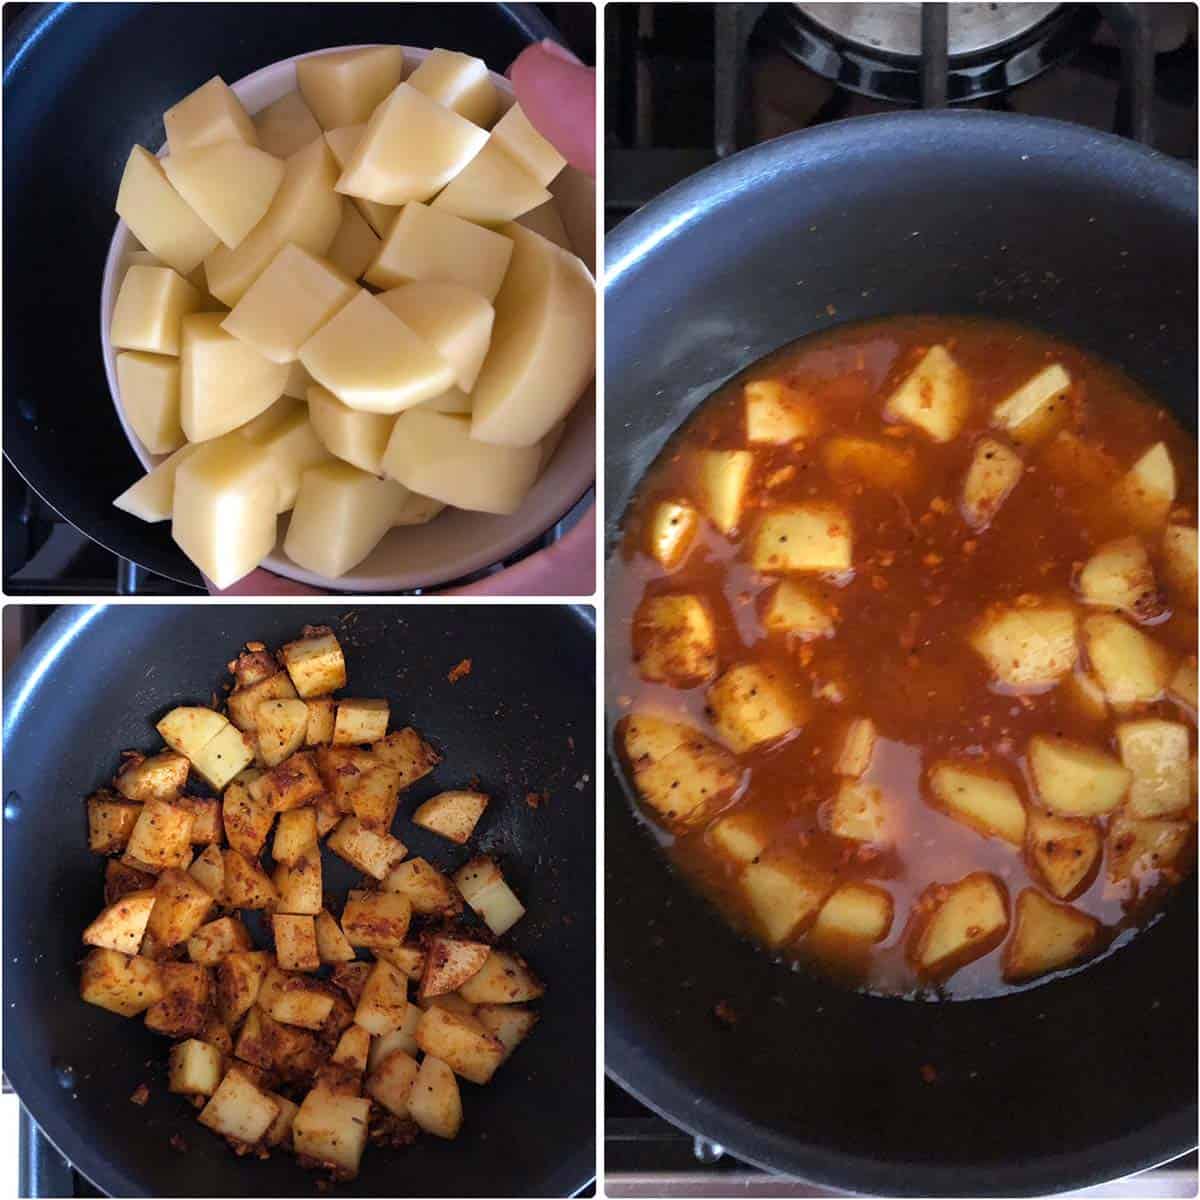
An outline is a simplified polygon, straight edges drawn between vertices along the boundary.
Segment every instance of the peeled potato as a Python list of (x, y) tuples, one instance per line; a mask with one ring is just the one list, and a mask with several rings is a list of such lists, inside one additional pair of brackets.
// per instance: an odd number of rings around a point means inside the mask
[(133, 265), (128, 269), (119, 291), (110, 328), (110, 339), (114, 348), (144, 351), (156, 355), (179, 355), (181, 326), (184, 316), (203, 308), (203, 294), (172, 269), (163, 266)]
[(258, 418), (236, 432), (258, 447), (266, 460), (277, 487), (277, 512), (286, 512), (294, 506), (303, 472), (327, 460), (330, 456), (311, 422), (309, 411), (303, 402), (284, 397)]
[(472, 397), (457, 387), (452, 387), (442, 394), (424, 402), (423, 406), (437, 412), (453, 414), (470, 414), (472, 410)]
[(454, 370), (457, 387), (464, 393), (470, 393), (474, 387), (490, 345), (495, 314), (491, 304), (477, 293), (459, 284), (421, 281), (409, 284), (380, 295), (379, 300), (417, 334), (436, 349)]
[(1055, 363), (1042, 369), (994, 408), (991, 420), (993, 426), (1007, 430), (1010, 436), (1021, 446), (1046, 439), (1058, 432), (1069, 416), (1070, 411), (1066, 401), (1066, 394), (1071, 385), (1070, 375), (1061, 364)]
[(540, 235), (561, 248), (573, 252), (574, 248), (568, 234), (557, 203), (553, 198), (544, 204), (524, 214), (517, 219), (517, 223)]
[(349, 198), (343, 202), (343, 216), (337, 232), (326, 254), (327, 260), (350, 279), (360, 279), (379, 252), (382, 243), (366, 219)]
[(152, 523), (168, 519), (172, 517), (176, 473), (181, 465), (192, 455), (202, 448), (199, 444), (186, 444), (165, 459), (114, 500), (114, 506), (144, 521)]
[(550, 192), (539, 184), (523, 167), (508, 155), (493, 141), (489, 141), (462, 169), (433, 200), (432, 206), (484, 225), (496, 225), (512, 220), (544, 204), (552, 198)]
[(309, 108), (324, 130), (365, 122), (374, 110), (400, 82), (404, 63), (403, 49), (399, 46), (376, 46), (309, 56), (296, 63), (297, 84)]
[(289, 92), (278, 100), (256, 113), (253, 120), (260, 148), (278, 158), (285, 159), (324, 135), (321, 128), (299, 92)]
[(228, 141), (185, 150), (171, 155), (162, 162), (165, 174), (178, 193), (227, 247), (237, 247), (266, 213), (283, 179), (285, 168), (283, 160), (239, 141)]
[(884, 414), (888, 420), (907, 422), (923, 430), (934, 442), (943, 443), (952, 440), (962, 428), (970, 407), (970, 379), (943, 345), (934, 345), (895, 390), (885, 405)]
[(313, 384), (308, 390), (308, 410), (313, 429), (327, 450), (338, 458), (373, 475), (382, 475), (382, 457), (396, 419), (393, 415), (357, 411), (345, 405), (326, 389)]
[[(380, 238), (386, 235), (400, 210), (399, 206), (382, 204), (362, 197), (350, 196), (348, 200), (360, 213)], [(344, 169), (351, 158), (365, 130), (365, 123), (330, 130), (324, 135), (340, 170)]]
[(495, 301), (496, 317), (491, 346), (473, 391), (471, 435), (479, 440), (512, 447), (534, 446), (570, 410), (593, 375), (595, 362), (595, 302), (593, 281), (580, 260), (520, 225), (508, 224), (501, 231), (513, 241), (513, 255), (505, 281)]
[(464, 509), (505, 514), (515, 512), (536, 479), (541, 456), (540, 446), (513, 447), (484, 444), (470, 437), (470, 422), (463, 417), (438, 413), (421, 406), (400, 414), (383, 457), (383, 468), (387, 475), (418, 493)]
[(493, 132), (493, 138), (497, 146), (525, 168), (540, 186), (546, 186), (557, 176), (566, 165), (566, 161), (556, 148), (533, 127), (519, 104), (513, 104), (497, 124)]
[(220, 76), (215, 76), (164, 112), (162, 117), (171, 154), (195, 147), (236, 139), (250, 146), (257, 145), (257, 136), (253, 122), (236, 96)]
[(487, 128), (495, 119), (499, 104), (499, 98), (486, 64), (480, 59), (458, 52), (435, 48), (407, 80), (410, 85), (445, 107), (483, 128)]
[(175, 450), (185, 442), (180, 422), (180, 367), (177, 359), (163, 356), (125, 351), (117, 356), (116, 364), (121, 407), (135, 434), (149, 452), (157, 454)]

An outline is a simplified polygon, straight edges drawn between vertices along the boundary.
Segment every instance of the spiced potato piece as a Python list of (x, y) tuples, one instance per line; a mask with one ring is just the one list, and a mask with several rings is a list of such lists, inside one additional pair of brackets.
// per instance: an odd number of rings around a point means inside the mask
[(423, 915), (457, 915), (462, 909), (462, 897), (454, 883), (423, 858), (415, 857), (400, 863), (386, 876), (381, 885), (384, 891), (397, 892), (406, 897), (411, 905), (413, 912)]
[(146, 1011), (145, 1020), (147, 1028), (174, 1038), (197, 1037), (204, 1032), (211, 1002), (212, 982), (208, 969), (197, 963), (162, 962), (159, 969), (163, 995)]
[(878, 439), (847, 435), (830, 437), (822, 445), (822, 458), (828, 473), (838, 482), (853, 485), (866, 485), (884, 490), (907, 493), (917, 485), (921, 478), (915, 452), (911, 447), (896, 445), (889, 439)]
[(759, 934), (769, 947), (777, 948), (794, 939), (816, 916), (826, 898), (833, 889), (834, 880), (828, 873), (792, 855), (779, 853), (766, 856), (745, 866), (738, 878), (738, 887), (750, 911)]
[(189, 1095), (210, 1096), (214, 1094), (222, 1078), (223, 1064), (223, 1053), (215, 1046), (199, 1039), (192, 1038), (178, 1043), (170, 1051), (168, 1066), (168, 1090), (174, 1093)]
[(1174, 600), (1183, 607), (1195, 608), (1197, 603), (1197, 530), (1195, 526), (1172, 523), (1167, 525), (1163, 536), (1162, 549), (1165, 575)]
[(454, 1072), (447, 1063), (427, 1053), (422, 1061), (410, 1093), (408, 1105), (409, 1115), (423, 1131), (445, 1139), (454, 1139), (461, 1128), (463, 1116), (461, 1098)]
[(218, 1012), (227, 1026), (235, 1027), (257, 1002), (262, 983), (272, 964), (272, 956), (265, 951), (246, 950), (231, 952), (225, 955), (215, 968), (215, 999)]
[(94, 853), (107, 855), (118, 854), (125, 849), (141, 810), (141, 804), (126, 800), (106, 789), (89, 796), (86, 803), (88, 822), (89, 849)]
[(275, 818), (275, 809), (272, 799), (252, 792), (250, 786), (259, 776), (256, 772), (245, 772), (242, 776), (232, 781), (225, 790), (222, 800), (222, 816), (225, 835), (230, 847), (250, 859), (257, 859), (263, 848)]
[(1049, 439), (1063, 427), (1070, 415), (1066, 394), (1071, 386), (1071, 376), (1061, 364), (1053, 363), (1039, 371), (993, 409), (991, 423), (993, 427), (1003, 429), (1019, 445), (1025, 445)]
[(419, 994), (423, 1000), (456, 992), (475, 977), (485, 966), (492, 952), (489, 944), (465, 938), (439, 935), (430, 939), (427, 946)]
[(321, 911), (323, 895), (323, 872), (320, 848), (314, 840), (291, 864), (279, 863), (276, 867), (272, 880), (278, 895), (276, 910), (282, 913), (314, 916)]
[(667, 571), (673, 570), (684, 561), (695, 540), (700, 518), (696, 508), (684, 500), (661, 501), (656, 507), (648, 523), (646, 539), (648, 553)]
[(173, 709), (157, 722), (156, 729), (171, 750), (194, 761), (199, 752), (229, 723), (223, 715), (209, 708), (196, 706), (181, 706)]
[(1158, 442), (1147, 450), (1116, 484), (1113, 495), (1117, 508), (1143, 532), (1156, 532), (1165, 523), (1176, 495), (1176, 472), (1169, 453), (1164, 443)]
[(458, 844), (465, 844), (470, 838), (489, 801), (487, 795), (469, 789), (442, 792), (421, 804), (411, 816), (413, 823)]
[(1118, 707), (1152, 702), (1160, 698), (1170, 681), (1172, 663), (1169, 654), (1152, 639), (1117, 615), (1101, 614), (1084, 620), (1082, 628), (1084, 642), (1094, 675), (1109, 701)]
[(1109, 812), (1122, 802), (1130, 786), (1133, 773), (1111, 756), (1095, 747), (1057, 736), (1038, 734), (1031, 738), (1028, 747), (1028, 761), (1041, 803), (1056, 815), (1070, 817), (1092, 817)]
[(320, 1030), (334, 1010), (335, 996), (328, 984), (302, 974), (288, 973), (272, 963), (263, 978), (257, 996), (257, 1005), (274, 1020), (282, 1024), (296, 1026), (310, 1030)]
[(326, 844), (331, 851), (364, 873), (377, 880), (383, 880), (397, 863), (404, 858), (407, 851), (403, 843), (394, 837), (370, 830), (363, 826), (356, 816), (346, 816), (328, 837)]
[(407, 727), (387, 735), (373, 744), (370, 751), (378, 761), (396, 771), (399, 776), (401, 789), (407, 788), (434, 770), (442, 756), (413, 728)]
[(272, 856), (276, 863), (293, 865), (309, 853), (318, 840), (317, 813), (314, 807), (304, 807), (280, 813), (272, 845)]
[[(525, 908), (506, 881), (498, 864), (488, 856), (479, 856), (468, 862), (455, 874), (452, 886), (460, 908), (463, 899), (497, 937), (502, 936), (525, 915)], [(420, 911), (414, 899), (414, 910)], [(431, 898), (424, 901), (427, 905), (432, 902)], [(386, 880), (383, 887), (390, 886)]]
[(147, 930), (161, 947), (170, 947), (186, 942), (207, 920), (214, 906), (214, 898), (202, 885), (187, 872), (172, 867), (159, 875), (154, 890), (156, 901), (150, 914)]
[(350, 890), (340, 924), (346, 937), (352, 946), (369, 948), (400, 946), (404, 941), (411, 921), (412, 907), (406, 896), (394, 892)]
[(224, 852), (224, 902), (232, 908), (265, 909), (273, 907), (279, 901), (279, 894), (274, 884), (257, 862), (231, 849)]
[(844, 732), (834, 767), (835, 774), (855, 778), (861, 777), (869, 768), (874, 751), (877, 735), (875, 724), (870, 718), (856, 718), (849, 723)]
[(123, 1016), (130, 1017), (137, 1015), (158, 1002), (164, 992), (160, 964), (145, 957), (125, 955), (113, 949), (97, 948), (91, 951), (83, 962), (80, 991), (83, 1000)]
[(1018, 607), (992, 606), (970, 634), (970, 644), (983, 659), (998, 682), (1016, 690), (1040, 690), (1054, 683), (1073, 667), (1078, 656), (1075, 615), (1069, 606), (1046, 601), (1035, 606)]
[(318, 952), (314, 920), (310, 915), (286, 913), (274, 913), (271, 919), (277, 960), (282, 970), (315, 972), (322, 965)]
[(248, 930), (237, 917), (223, 916), (200, 926), (187, 940), (188, 959), (207, 967), (215, 967), (231, 953), (252, 950), (253, 943)]
[(707, 605), (700, 596), (692, 594), (662, 594), (644, 598), (634, 616), (633, 635), (634, 658), (643, 679), (687, 688), (704, 682), (714, 674), (717, 665), (715, 625)]
[(730, 667), (716, 679), (707, 691), (707, 704), (718, 733), (727, 746), (736, 753), (744, 753), (787, 736), (802, 726), (808, 715), (808, 708), (794, 682), (773, 666), (760, 663), (742, 663)]
[(81, 940), (85, 945), (112, 950), (128, 956), (137, 955), (157, 898), (154, 889), (128, 893), (105, 908), (85, 929)]
[(693, 468), (695, 496), (699, 509), (720, 533), (727, 537), (736, 532), (742, 517), (754, 460), (753, 452), (742, 450), (702, 450), (696, 452)]
[(914, 425), (925, 432), (934, 442), (943, 443), (953, 440), (961, 429), (970, 408), (970, 380), (946, 348), (940, 344), (932, 346), (890, 396), (884, 407), (884, 419)]
[(389, 705), (386, 699), (345, 699), (338, 701), (332, 740), (333, 745), (360, 745), (380, 741), (386, 734), (389, 716)]
[(325, 796), (341, 811), (347, 813), (352, 811), (351, 793), (363, 776), (380, 765), (379, 760), (370, 750), (355, 746), (319, 746), (314, 753), (314, 759)]
[(841, 783), (823, 815), (825, 827), (835, 836), (858, 842), (879, 845), (889, 844), (894, 838), (889, 811), (883, 791), (878, 786), (854, 780), (846, 780)]
[(419, 1071), (417, 1060), (404, 1050), (396, 1049), (375, 1067), (364, 1081), (364, 1090), (372, 1099), (397, 1117), (409, 1117), (409, 1099)]
[(294, 754), (307, 744), (310, 720), (310, 711), (308, 702), (298, 699), (276, 699), (265, 701), (259, 705), (256, 716), (257, 746), (261, 761), (268, 767), (275, 767)]
[(910, 952), (915, 966), (924, 974), (943, 979), (962, 966), (992, 949), (1002, 938), (1009, 925), (1007, 897), (1002, 884), (993, 876), (985, 872), (975, 872), (950, 885), (934, 885), (926, 895), (932, 911), (926, 920), (918, 924)]
[(835, 890), (822, 906), (813, 927), (813, 938), (845, 944), (869, 944), (883, 940), (890, 930), (893, 918), (893, 902), (890, 894), (882, 888), (866, 884), (846, 883)]
[(938, 762), (930, 769), (928, 777), (931, 790), (940, 807), (950, 816), (974, 828), (986, 836), (998, 837), (1019, 847), (1025, 841), (1026, 812), (1016, 789), (1010, 781), (983, 768), (955, 762)]
[(170, 750), (150, 757), (136, 756), (130, 757), (119, 772), (114, 782), (117, 791), (128, 800), (144, 804), (151, 801), (168, 802), (176, 798), (182, 790), (187, 781), (189, 770), (189, 760), (182, 755)]
[(401, 786), (400, 773), (387, 765), (380, 765), (357, 778), (347, 791), (347, 797), (351, 810), (365, 828), (386, 834), (392, 825), (398, 805)]
[(186, 866), (191, 848), (191, 833), (195, 816), (189, 811), (164, 800), (149, 799), (142, 807), (129, 838), (123, 857), (123, 861), (140, 869), (158, 872), (168, 868)]
[(539, 1014), (535, 1011), (520, 1005), (496, 1004), (485, 1004), (475, 1007), (475, 1018), (486, 1030), (501, 1042), (505, 1050), (505, 1061), (510, 1057), (517, 1046), (529, 1036), (539, 1019)]
[(303, 751), (294, 754), (283, 762), (267, 771), (250, 783), (249, 788), (252, 796), (260, 802), (269, 801), (276, 812), (282, 812), (314, 803), (324, 793), (324, 785), (318, 771), (313, 752)]
[(1193, 830), (1191, 823), (1185, 820), (1139, 819), (1117, 814), (1109, 823), (1106, 841), (1107, 870), (1109, 879), (1114, 883), (1133, 882), (1137, 887), (1150, 886), (1159, 881), (1164, 873), (1173, 870), (1192, 838)]
[(504, 1045), (473, 1018), (452, 1013), (440, 1005), (426, 1008), (415, 1033), (418, 1045), (424, 1053), (442, 1060), (458, 1075), (476, 1084), (487, 1084), (505, 1056)]
[(272, 1097), (254, 1084), (246, 1071), (238, 1066), (232, 1066), (198, 1117), (203, 1125), (237, 1144), (253, 1146), (263, 1140), (279, 1112), (279, 1106)]
[(297, 693), (302, 698), (325, 696), (345, 686), (347, 678), (344, 654), (337, 639), (328, 627), (306, 627), (305, 636), (282, 647), (280, 655)]
[(706, 839), (717, 851), (734, 862), (749, 863), (760, 857), (766, 850), (770, 841), (761, 817), (755, 812), (742, 809), (719, 817), (706, 832)]
[(396, 967), (386, 961), (376, 961), (368, 975), (354, 1013), (354, 1021), (375, 1036), (382, 1036), (400, 1028), (403, 1023), (409, 1005), (407, 997), (407, 977)]
[(754, 569), (767, 574), (802, 572), (841, 572), (852, 567), (853, 525), (848, 513), (839, 505), (815, 501), (801, 504), (783, 505), (767, 510), (758, 522), (751, 539), (750, 560)]
[(1086, 604), (1121, 610), (1138, 620), (1148, 620), (1162, 613), (1163, 605), (1145, 546), (1138, 537), (1130, 536), (1106, 543), (1098, 548), (1082, 567), (1077, 580), (1078, 593)]
[(459, 995), (469, 1004), (507, 1004), (520, 1003), (540, 998), (545, 992), (545, 987), (522, 958), (511, 952), (500, 949), (492, 949), (490, 954), (485, 957), (479, 969), (460, 983), (457, 989)]
[(254, 740), (227, 721), (220, 731), (191, 760), (192, 769), (216, 791), (221, 791), (240, 773), (253, 763), (255, 755)]
[(983, 438), (976, 445), (962, 488), (960, 508), (967, 523), (973, 530), (980, 531), (987, 528), (1005, 500), (1018, 484), (1024, 469), (1023, 463), (1019, 456), (1003, 443), (993, 438)]
[(760, 380), (746, 383), (743, 387), (744, 417), (747, 441), (752, 444), (780, 445), (812, 436), (817, 432), (819, 424), (813, 403), (806, 394), (778, 380)]
[(322, 964), (338, 964), (352, 962), (356, 957), (356, 951), (345, 936), (335, 918), (327, 910), (323, 909), (315, 917), (315, 930), (319, 958)]
[(1030, 812), (1028, 824), (1028, 847), (1030, 856), (1044, 883), (1057, 898), (1065, 900), (1078, 893), (1092, 874), (1102, 852), (1102, 833), (1091, 821), (1057, 816), (1036, 810)]
[(1011, 982), (1020, 982), (1069, 966), (1083, 958), (1096, 945), (1101, 927), (1098, 921), (1077, 909), (1051, 901), (1034, 889), (1024, 889), (1016, 900), (1014, 930), (1005, 949), (1004, 978)]
[(1155, 818), (1175, 816), (1186, 812), (1192, 801), (1191, 773), (1189, 762), (1189, 732), (1184, 724), (1153, 718), (1119, 723), (1115, 731), (1122, 763), (1133, 773), (1126, 808), (1127, 815), (1137, 818)]
[[(828, 607), (814, 590), (802, 583), (791, 579), (782, 579), (771, 588), (762, 611), (763, 626), (769, 631), (785, 633), (805, 640), (830, 637), (834, 634), (836, 626), (834, 618)], [(715, 635), (713, 636), (713, 654), (715, 663)]]
[[(254, 664), (241, 667), (242, 659), (237, 660), (243, 676), (254, 681), (240, 684), (227, 698), (226, 705), (231, 723), (245, 733), (257, 733), (258, 709), (268, 701), (296, 699), (296, 691), (287, 672), (275, 668), (274, 660), (269, 658), (263, 664), (260, 652), (251, 657)], [(273, 668), (269, 674), (261, 674), (267, 666)]]

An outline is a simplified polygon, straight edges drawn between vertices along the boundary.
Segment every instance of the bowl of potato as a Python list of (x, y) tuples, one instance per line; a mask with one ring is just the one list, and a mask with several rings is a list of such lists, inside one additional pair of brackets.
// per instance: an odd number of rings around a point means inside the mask
[(158, 155), (133, 146), (122, 177), (101, 295), (101, 330), (106, 376), (122, 427), (146, 472), (113, 502), (134, 519), (170, 522), (173, 539), (212, 584), (226, 588), (258, 566), (312, 586), (353, 591), (397, 591), (437, 585), (496, 563), (538, 538), (580, 498), (595, 476), (594, 186), (532, 128), (505, 81), (475, 58), (449, 50), (376, 45), (341, 47), (288, 58), (228, 85), (216, 75), (163, 113), (166, 143)]

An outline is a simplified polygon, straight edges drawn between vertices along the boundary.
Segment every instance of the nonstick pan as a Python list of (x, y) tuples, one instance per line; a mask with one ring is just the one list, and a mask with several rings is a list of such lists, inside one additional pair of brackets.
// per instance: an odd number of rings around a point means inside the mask
[(202, 3), (34, 4), (4, 23), (4, 65), (4, 452), (25, 480), (65, 519), (112, 552), (176, 581), (201, 587), (200, 575), (171, 539), (169, 524), (143, 524), (112, 508), (112, 500), (142, 472), (109, 399), (96, 328), (105, 257), (115, 223), (113, 203), (131, 143), (157, 147), (162, 139), (160, 112), (216, 73), (231, 82), (282, 59), (324, 47), (380, 42), (425, 46), (449, 45), (483, 59), (501, 74), (528, 43), (559, 35), (533, 4)]
[[(344, 644), (353, 694), (390, 698), (393, 725), (414, 724), (443, 751), (445, 761), (402, 799), (403, 838), (412, 853), (451, 869), (471, 855), (403, 821), (422, 798), (475, 779), (494, 799), (474, 842), (498, 856), (529, 912), (508, 936), (548, 982), (542, 1020), (528, 1042), (486, 1088), (462, 1084), (466, 1123), (456, 1142), (425, 1138), (404, 1152), (367, 1148), (360, 1178), (335, 1190), (345, 1196), (563, 1196), (583, 1188), (594, 1173), (595, 917), (595, 660), (592, 610), (555, 606), (374, 606), (362, 608), (227, 606), (63, 607), (47, 622), (6, 676), (3, 750), (5, 770), (4, 909), (4, 1071), (33, 1117), (62, 1153), (99, 1188), (114, 1196), (317, 1196), (318, 1178), (281, 1153), (264, 1162), (238, 1159), (200, 1125), (181, 1098), (166, 1093), (166, 1039), (78, 999), (79, 935), (102, 904), (103, 860), (88, 851), (82, 798), (111, 775), (119, 749), (158, 745), (152, 722), (177, 703), (204, 703), (224, 682), (224, 665), (247, 639), (279, 645), (308, 621), (328, 621)], [(325, 853), (326, 889), (340, 896), (357, 876), (349, 867)], [(130, 1093), (145, 1080), (152, 1090), (145, 1108), (129, 1103)], [(468, 656), (472, 673), (451, 685), (446, 674)], [(168, 1141), (177, 1132), (191, 1148), (181, 1155)], [(537, 808), (525, 802), (530, 792), (549, 794)]]
[[(1121, 139), (1062, 123), (980, 112), (941, 111), (844, 120), (742, 153), (676, 187), (617, 228), (606, 243), (607, 541), (611, 555), (630, 496), (665, 441), (707, 395), (735, 373), (784, 343), (841, 322), (916, 312), (980, 314), (1026, 322), (1078, 343), (1120, 365), (1196, 430), (1196, 176), (1193, 170)], [(1182, 888), (1157, 924), (1106, 960), (1072, 977), (999, 999), (939, 1005), (863, 997), (778, 966), (736, 936), (676, 878), (632, 814), (612, 763), (607, 777), (606, 1061), (613, 1078), (671, 1120), (751, 1162), (836, 1188), (892, 1195), (1043, 1194), (1112, 1179), (1183, 1154), (1196, 1144), (1197, 989), (1196, 886)], [(740, 1019), (729, 1029), (711, 1015), (716, 1002), (726, 1001)]]

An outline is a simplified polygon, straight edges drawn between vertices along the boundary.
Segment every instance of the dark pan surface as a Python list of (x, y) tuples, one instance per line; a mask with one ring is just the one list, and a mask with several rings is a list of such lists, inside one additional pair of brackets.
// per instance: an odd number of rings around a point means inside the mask
[[(399, 831), (411, 851), (453, 870), (472, 853), (417, 829), (404, 819), (423, 798), (474, 779), (494, 798), (473, 843), (498, 855), (529, 912), (507, 937), (547, 980), (542, 1022), (522, 1049), (485, 1089), (462, 1083), (465, 1125), (456, 1143), (426, 1137), (403, 1153), (367, 1148), (360, 1179), (333, 1192), (345, 1196), (423, 1196), (568, 1195), (585, 1185), (594, 1172), (595, 876), (594, 634), (591, 610), (562, 607), (374, 606), (358, 609), (240, 606), (63, 608), (42, 629), (5, 679), (4, 1070), (33, 1116), (66, 1157), (108, 1194), (138, 1196), (318, 1195), (317, 1178), (280, 1154), (263, 1163), (238, 1160), (194, 1119), (185, 1103), (165, 1090), (166, 1039), (78, 1000), (79, 933), (100, 907), (104, 861), (87, 851), (82, 797), (110, 775), (119, 749), (158, 745), (152, 722), (177, 703), (204, 703), (224, 681), (223, 666), (247, 638), (278, 645), (311, 619), (327, 619), (344, 643), (353, 694), (389, 697), (394, 727), (412, 723), (442, 750), (446, 761), (402, 798)], [(346, 864), (325, 852), (326, 890), (340, 896), (357, 876)], [(465, 656), (473, 659), (471, 674), (451, 686), (446, 673)], [(127, 1098), (143, 1080), (151, 1085), (150, 1103), (138, 1109)], [(183, 1156), (167, 1145), (172, 1133), (182, 1133), (192, 1149)], [(530, 791), (550, 793), (537, 810), (524, 802)]]
[(483, 58), (501, 74), (525, 45), (555, 33), (534, 4), (123, 4), (33, 5), (7, 29), (4, 41), (4, 293), (21, 301), (4, 306), (4, 450), (21, 474), (62, 516), (109, 549), (169, 578), (200, 586), (199, 574), (171, 540), (168, 524), (148, 525), (111, 507), (112, 501), (142, 470), (121, 429), (107, 389), (99, 341), (99, 299), (104, 260), (116, 221), (113, 207), (122, 170), (134, 141), (156, 150), (162, 141), (161, 111), (217, 73), (229, 83), (291, 55), (337, 45), (376, 42), (452, 47)]
[[(615, 230), (606, 246), (607, 536), (611, 553), (630, 494), (666, 440), (709, 393), (741, 369), (790, 340), (841, 322), (912, 312), (978, 313), (1030, 323), (1114, 360), (1164, 402), (1189, 429), (1196, 430), (1196, 177), (1193, 170), (1113, 137), (1050, 121), (956, 110), (844, 121), (757, 147), (678, 186)], [(633, 816), (610, 764), (606, 807), (606, 1065), (617, 1080), (668, 1118), (755, 1163), (837, 1188), (891, 1195), (1041, 1194), (1119, 1177), (1184, 1153), (1196, 1145), (1197, 981), (1196, 885), (1184, 887), (1159, 923), (1108, 959), (1072, 977), (999, 999), (940, 1005), (861, 997), (776, 965), (734, 935), (703, 901), (666, 873), (665, 860)], [(731, 1030), (712, 1016), (716, 1003), (726, 1001), (740, 1018)]]

